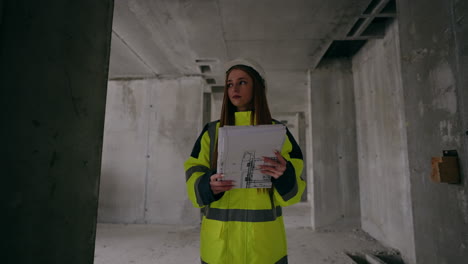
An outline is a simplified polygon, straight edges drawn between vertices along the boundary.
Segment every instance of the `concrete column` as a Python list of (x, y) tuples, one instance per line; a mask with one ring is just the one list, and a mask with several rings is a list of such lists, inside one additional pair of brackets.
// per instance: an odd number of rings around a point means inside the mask
[(187, 196), (183, 163), (189, 157), (198, 135), (202, 131), (204, 81), (199, 77), (184, 77), (176, 79), (150, 79), (142, 80), (110, 81), (106, 114), (101, 188), (99, 210), (99, 222), (124, 223), (192, 224), (199, 222), (199, 210), (193, 207)]
[(93, 263), (94, 245), (103, 130), (113, 5), (112, 0), (49, 1), (15, 0), (2, 2), (3, 15), (1, 20), (0, 47), (0, 77), (2, 116), (2, 182), (1, 187), (2, 221), (2, 263)]
[[(466, 80), (468, 48), (466, 42), (467, 23), (466, 15), (468, 10), (466, 1), (455, 0), (445, 1), (426, 1), (422, 0), (406, 1), (398, 1), (402, 66), (402, 74), (408, 145), (408, 154), (415, 235), (416, 255), (417, 263), (433, 264), (440, 263), (461, 263), (468, 259), (468, 186), (466, 180), (468, 176), (467, 163), (467, 141), (465, 133), (468, 118), (466, 109), (467, 91)], [(430, 177), (431, 170), (430, 161), (432, 156), (441, 156), (443, 150), (458, 149), (462, 163), (462, 183), (458, 185), (431, 182)]]
[(333, 225), (358, 226), (360, 214), (359, 199), (359, 185), (357, 167), (355, 117), (353, 86), (353, 79), (350, 62), (347, 58), (321, 62), (320, 66), (310, 73), (311, 110), (312, 152), (312, 163), (313, 177), (310, 182), (311, 194), (310, 198), (312, 205), (312, 224), (314, 228), (318, 228)]
[(185, 182), (185, 172), (183, 164), (189, 157), (196, 140), (203, 127), (202, 121), (203, 115), (203, 100), (204, 80), (199, 77), (186, 77), (173, 80), (162, 80), (156, 87), (151, 96), (151, 101), (155, 103), (154, 111), (150, 117), (149, 150), (148, 178), (147, 185), (148, 190), (146, 196), (147, 211), (146, 215), (148, 223), (173, 224), (195, 224), (199, 222), (199, 209), (194, 208), (192, 204), (188, 199)]
[(386, 245), (398, 249), (408, 263), (415, 263), (415, 257), (414, 234), (408, 165), (406, 131), (406, 124), (404, 116), (404, 105), (401, 78), (398, 31), (397, 23), (391, 23), (383, 39), (369, 40), (352, 59), (353, 67), (356, 113), (357, 141), (359, 172), (362, 229)]
[(146, 184), (147, 178), (148, 150), (149, 118), (151, 108), (155, 106), (150, 100), (150, 92), (158, 82), (150, 80), (130, 80), (128, 81), (109, 81), (108, 86), (106, 112), (103, 149), (102, 154), (102, 164), (98, 218), (99, 222), (116, 223), (145, 223)]
[(211, 121), (211, 113), (212, 97), (212, 93), (204, 92), (203, 95), (203, 114), (202, 123), (205, 124)]

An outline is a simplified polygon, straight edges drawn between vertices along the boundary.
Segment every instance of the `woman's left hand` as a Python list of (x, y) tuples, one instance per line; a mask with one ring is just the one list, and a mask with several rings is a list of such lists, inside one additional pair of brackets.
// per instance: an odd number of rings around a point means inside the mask
[(284, 171), (286, 170), (286, 166), (287, 162), (286, 161), (279, 151), (275, 150), (274, 152), (277, 158), (277, 160), (272, 159), (267, 157), (263, 157), (264, 162), (265, 164), (264, 165), (260, 165), (259, 168), (260, 168), (262, 173), (265, 174), (269, 175), (276, 179), (283, 175)]

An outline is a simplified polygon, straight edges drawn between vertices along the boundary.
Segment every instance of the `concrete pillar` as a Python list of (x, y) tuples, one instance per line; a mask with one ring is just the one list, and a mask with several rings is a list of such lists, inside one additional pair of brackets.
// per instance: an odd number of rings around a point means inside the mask
[(176, 79), (157, 79), (114, 81), (109, 82), (104, 141), (102, 174), (99, 211), (99, 222), (124, 223), (192, 224), (199, 222), (199, 210), (193, 207), (187, 197), (185, 183), (184, 161), (189, 157), (193, 146), (202, 129), (204, 86), (204, 80), (199, 77), (185, 77)]
[[(468, 99), (466, 73), (468, 69), (467, 20), (468, 7), (466, 1), (457, 0), (443, 1), (426, 1), (422, 0), (406, 1), (398, 1), (402, 66), (402, 77), (408, 144), (408, 153), (411, 188), (411, 196), (413, 204), (413, 215), (417, 263), (433, 264), (440, 263), (462, 263), (468, 259), (468, 198), (467, 141), (465, 133), (468, 120), (466, 107)], [(441, 156), (443, 150), (458, 149), (462, 163), (462, 183), (457, 185), (431, 182), (430, 177), (431, 171), (430, 160), (432, 156)]]
[(194, 208), (192, 204), (188, 199), (185, 182), (185, 171), (182, 163), (189, 157), (196, 140), (202, 129), (203, 107), (202, 103), (204, 86), (204, 80), (199, 77), (187, 77), (174, 80), (164, 80), (156, 87), (156, 91), (151, 96), (152, 102), (156, 102), (153, 115), (150, 120), (149, 149), (150, 160), (148, 165), (147, 222), (151, 223), (172, 224), (194, 224), (199, 222), (199, 209)]
[(322, 62), (320, 66), (310, 73), (310, 80), (312, 151), (312, 165), (313, 175), (310, 184), (311, 192), (310, 198), (312, 205), (312, 227), (317, 228), (333, 225), (358, 226), (360, 214), (359, 199), (359, 186), (357, 166), (355, 116), (353, 88), (353, 76), (349, 59), (337, 59)]
[(3, 10), (0, 38), (0, 78), (2, 114), (2, 200), (2, 263), (93, 263), (94, 245), (105, 105), (113, 4), (112, 0), (51, 1), (15, 0), (2, 2), (0, 10)]
[(146, 183), (147, 179), (149, 121), (150, 109), (155, 106), (150, 102), (150, 92), (156, 83), (150, 80), (133, 80), (131, 81), (109, 81), (108, 86), (102, 160), (101, 179), (99, 201), (98, 222), (115, 223), (144, 223), (145, 219)]
[(203, 114), (202, 123), (205, 124), (211, 121), (211, 113), (212, 97), (212, 93), (206, 92), (204, 92), (203, 95)]
[(357, 142), (358, 155), (362, 229), (384, 244), (397, 249), (401, 252), (407, 263), (415, 263), (414, 231), (413, 224), (411, 194), (408, 166), (406, 128), (403, 95), (401, 80), (400, 55), (397, 22), (388, 26), (384, 39), (369, 40), (352, 59), (353, 67), (356, 114)]

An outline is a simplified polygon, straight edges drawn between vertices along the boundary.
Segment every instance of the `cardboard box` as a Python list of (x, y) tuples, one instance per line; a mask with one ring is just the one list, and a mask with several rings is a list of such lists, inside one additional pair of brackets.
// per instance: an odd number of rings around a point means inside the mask
[(457, 156), (446, 156), (442, 157), (432, 157), (432, 170), (431, 179), (435, 182), (442, 182), (447, 183), (456, 184), (460, 183), (460, 176), (459, 165)]

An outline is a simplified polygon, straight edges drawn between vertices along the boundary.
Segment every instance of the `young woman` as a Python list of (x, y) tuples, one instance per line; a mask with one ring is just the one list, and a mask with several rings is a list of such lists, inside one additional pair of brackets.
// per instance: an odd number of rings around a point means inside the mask
[(284, 145), (280, 151), (275, 151), (277, 161), (264, 157), (265, 165), (261, 166), (262, 173), (272, 176), (272, 189), (243, 189), (233, 188), (232, 181), (217, 181), (224, 176), (216, 173), (217, 149), (217, 138), (218, 128), (227, 125), (256, 125), (280, 123), (272, 119), (268, 106), (265, 90), (264, 72), (258, 64), (248, 59), (238, 59), (227, 64), (225, 88), (220, 120), (209, 123), (205, 126), (194, 146), (190, 158), (184, 163), (186, 174), (186, 184), (188, 195), (195, 207), (202, 208), (201, 242), (201, 262), (212, 264), (260, 264), (287, 263), (287, 245), (281, 207), (286, 206), (299, 202), (305, 187), (305, 183), (301, 177), (303, 163), (301, 150), (288, 130)]

